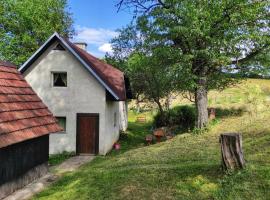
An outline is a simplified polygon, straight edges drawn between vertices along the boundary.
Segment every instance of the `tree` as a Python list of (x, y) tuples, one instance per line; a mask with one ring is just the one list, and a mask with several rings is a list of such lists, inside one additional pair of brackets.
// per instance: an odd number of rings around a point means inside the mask
[[(158, 107), (161, 116), (163, 116), (164, 110), (166, 108), (161, 99), (169, 97), (172, 92), (176, 90), (175, 73), (167, 66), (167, 58), (172, 55), (168, 52), (166, 59), (160, 59), (160, 56), (166, 56), (160, 52), (166, 51), (164, 47), (159, 49), (155, 49), (155, 51), (151, 51), (151, 56), (145, 49), (145, 53), (133, 51), (133, 53), (129, 55), (125, 63), (122, 59), (118, 59), (116, 55), (112, 57), (108, 55), (106, 57), (106, 61), (111, 64), (118, 67), (123, 70), (130, 80), (132, 89), (133, 96), (135, 97), (137, 102), (137, 106), (142, 99), (150, 101), (155, 102)], [(120, 37), (113, 42), (115, 46), (123, 42), (122, 38), (127, 34), (127, 31), (123, 32), (120, 31)]]
[(144, 37), (139, 49), (135, 42), (131, 42), (131, 50), (141, 51), (145, 48), (152, 50), (162, 47), (165, 47), (175, 53), (178, 59), (173, 59), (170, 66), (177, 70), (180, 78), (178, 80), (185, 89), (194, 94), (197, 111), (197, 127), (201, 128), (207, 125), (208, 119), (207, 105), (208, 101), (207, 96), (210, 89), (223, 89), (238, 81), (232, 74), (252, 71), (254, 63), (264, 69), (269, 63), (263, 62), (264, 55), (269, 51), (270, 37), (270, 2), (267, 0), (205, 0), (121, 0), (117, 5), (119, 10), (127, 8), (133, 8), (136, 21), (131, 25)]
[(74, 31), (72, 26), (73, 22), (70, 14), (67, 10), (67, 0), (26, 0), (22, 1), (18, 0), (0, 0), (0, 59), (9, 61), (19, 66), (27, 60), (46, 40), (51, 35), (56, 31), (66, 37), (73, 35)]
[(163, 46), (159, 46), (154, 49), (150, 46), (143, 45), (145, 36), (144, 33), (140, 32), (134, 26), (130, 26), (118, 30), (119, 36), (115, 38), (111, 41), (113, 47), (114, 53), (112, 56), (106, 54), (106, 62), (118, 67), (127, 75), (130, 80), (132, 89), (133, 96), (135, 97), (137, 103), (137, 107), (139, 107), (139, 103), (145, 100), (156, 103), (162, 118), (165, 109), (169, 109), (170, 99), (173, 93), (183, 89), (178, 84), (179, 75), (175, 71), (176, 69), (171, 67), (171, 62), (176, 62), (177, 57), (174, 49)]

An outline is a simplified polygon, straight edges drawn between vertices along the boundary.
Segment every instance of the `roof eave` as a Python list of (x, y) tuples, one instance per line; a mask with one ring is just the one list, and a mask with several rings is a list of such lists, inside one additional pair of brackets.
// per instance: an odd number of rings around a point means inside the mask
[(99, 77), (95, 72), (90, 65), (89, 65), (71, 48), (69, 44), (62, 39), (56, 31), (37, 51), (19, 68), (19, 70), (22, 74), (23, 73), (27, 70), (29, 66), (31, 66), (40, 54), (42, 54), (49, 45), (51, 41), (53, 41), (54, 38), (58, 39), (62, 45), (72, 53), (81, 63), (101, 84), (107, 90), (108, 90), (117, 101), (120, 101), (121, 98)]
[(59, 38), (58, 38), (65, 47), (75, 56), (92, 75), (107, 89), (114, 97), (115, 98), (118, 100), (120, 99), (112, 89), (97, 75), (90, 65), (87, 64), (73, 49), (74, 48), (71, 48), (69, 44), (64, 41), (60, 36)]
[(22, 73), (24, 73), (27, 69), (33, 62), (37, 56), (38, 56), (40, 52), (42, 52), (45, 47), (52, 41), (54, 37), (60, 38), (57, 32), (55, 32), (40, 48), (22, 65), (18, 70)]

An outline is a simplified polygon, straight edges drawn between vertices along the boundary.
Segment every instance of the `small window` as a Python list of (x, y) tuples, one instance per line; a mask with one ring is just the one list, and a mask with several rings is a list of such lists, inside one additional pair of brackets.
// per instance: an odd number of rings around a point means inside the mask
[(57, 121), (58, 119), (58, 124), (63, 128), (63, 132), (66, 132), (66, 117), (56, 117)]
[(65, 72), (54, 72), (52, 73), (53, 77), (53, 86), (56, 87), (67, 87), (67, 73)]
[(61, 44), (59, 44), (52, 50), (56, 50), (65, 51), (65, 50)]
[(117, 119), (117, 115), (115, 111), (114, 113), (114, 127), (116, 127)]

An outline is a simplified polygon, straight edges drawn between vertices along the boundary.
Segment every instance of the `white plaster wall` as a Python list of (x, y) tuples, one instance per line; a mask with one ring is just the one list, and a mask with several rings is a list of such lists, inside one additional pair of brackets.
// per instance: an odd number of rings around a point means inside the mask
[[(115, 101), (107, 101), (106, 104), (106, 126), (106, 138), (108, 138), (105, 143), (105, 148), (106, 152), (111, 150), (111, 149), (113, 145), (119, 138), (119, 102)], [(113, 113), (116, 113), (116, 117), (114, 116), (115, 114)], [(116, 120), (115, 122), (115, 118)]]
[[(65, 151), (76, 151), (76, 113), (99, 113), (99, 154), (105, 154), (110, 149), (109, 145), (113, 143), (112, 139), (116, 138), (116, 131), (118, 127), (114, 127), (113, 131), (107, 132), (111, 128), (108, 128), (110, 122), (107, 122), (110, 118), (112, 110), (116, 109), (117, 102), (111, 104), (115, 106), (107, 106), (106, 101), (106, 93), (105, 89), (79, 62), (72, 54), (67, 51), (62, 51), (50, 50), (57, 44), (53, 44), (24, 74), (25, 78), (48, 107), (52, 111), (55, 116), (65, 116), (67, 121), (66, 126), (66, 133), (58, 133), (50, 135), (50, 154), (59, 153)], [(52, 87), (52, 72), (54, 71), (67, 72), (67, 87), (62, 88), (60, 87)]]

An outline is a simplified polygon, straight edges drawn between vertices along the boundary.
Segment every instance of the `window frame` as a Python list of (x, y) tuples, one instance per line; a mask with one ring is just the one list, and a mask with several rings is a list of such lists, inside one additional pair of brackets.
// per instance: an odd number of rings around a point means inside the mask
[[(57, 124), (62, 128), (63, 128), (63, 131), (61, 131), (58, 133), (65, 134), (67, 133), (66, 129), (67, 131), (67, 117), (65, 116), (55, 116), (55, 117), (57, 120)], [(59, 118), (61, 118), (65, 119), (65, 127), (63, 127), (59, 124)]]
[[(51, 71), (51, 86), (54, 88), (67, 88), (68, 86), (68, 73), (64, 71)], [(54, 83), (54, 75), (56, 74), (65, 74), (66, 76), (66, 83), (67, 81), (66, 86), (55, 86)]]
[(59, 42), (58, 45), (57, 43), (53, 49), (55, 51), (66, 51), (66, 50), (63, 46), (63, 44), (62, 46)]

